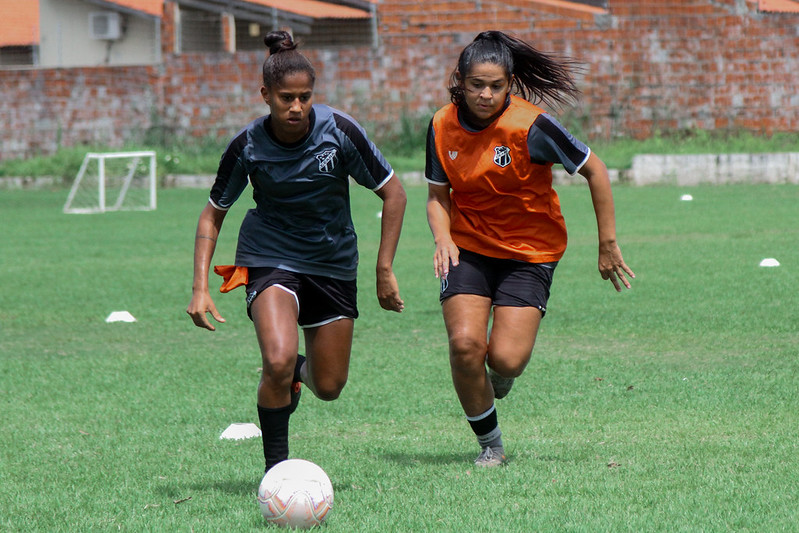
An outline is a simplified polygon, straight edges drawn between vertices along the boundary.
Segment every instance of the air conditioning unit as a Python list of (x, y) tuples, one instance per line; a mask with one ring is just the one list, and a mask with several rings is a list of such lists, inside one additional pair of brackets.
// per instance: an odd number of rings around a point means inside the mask
[(122, 18), (119, 13), (110, 11), (103, 11), (99, 12), (89, 12), (89, 34), (91, 39), (100, 40), (119, 40), (122, 36)]

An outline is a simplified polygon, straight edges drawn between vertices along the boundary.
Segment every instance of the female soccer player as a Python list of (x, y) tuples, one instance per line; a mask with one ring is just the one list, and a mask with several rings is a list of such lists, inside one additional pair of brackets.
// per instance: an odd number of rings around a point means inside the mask
[(578, 171), (588, 182), (598, 225), (600, 274), (620, 291), (635, 274), (624, 262), (616, 239), (614, 206), (608, 174), (604, 163), (546, 112), (527, 100), (560, 104), (579, 94), (570, 71), (571, 62), (541, 53), (527, 43), (497, 30), (480, 33), (461, 53), (450, 83), (451, 103), (436, 112), (428, 130), (426, 172), (429, 189), (426, 215), (435, 241), (434, 269), (441, 282), (440, 298), (448, 337), (452, 378), (460, 403), (482, 449), (475, 464), (486, 467), (504, 464), (505, 455), (494, 399), (504, 397), (530, 360), (539, 325), (545, 313), (554, 270), (566, 247), (566, 230), (557, 195), (552, 188), (552, 164), (561, 164), (571, 175)]
[[(392, 268), (406, 203), (405, 191), (389, 164), (353, 118), (331, 107), (313, 104), (315, 70), (307, 58), (300, 53), (288, 32), (276, 31), (264, 38), (270, 54), (263, 64), (263, 85), (260, 92), (271, 113), (254, 120), (231, 141), (222, 157), (208, 203), (200, 214), (195, 238), (193, 291), (187, 312), (198, 327), (215, 330), (206, 313), (224, 323), (210, 295), (208, 285), (209, 268), (226, 212), (251, 182), (256, 207), (247, 212), (239, 232), (235, 266), (214, 269), (225, 277), (222, 292), (246, 284), (247, 312), (253, 322), (261, 353), (263, 368), (257, 394), (266, 470), (288, 457), (289, 418), (299, 400), (300, 380), (321, 400), (336, 400), (347, 381), (356, 308), (356, 279), (358, 254), (349, 201), (349, 177), (375, 192), (383, 201), (380, 243), (377, 258), (377, 297), (383, 309), (401, 312), (404, 306)], [(307, 358), (298, 355), (298, 325), (303, 329)]]

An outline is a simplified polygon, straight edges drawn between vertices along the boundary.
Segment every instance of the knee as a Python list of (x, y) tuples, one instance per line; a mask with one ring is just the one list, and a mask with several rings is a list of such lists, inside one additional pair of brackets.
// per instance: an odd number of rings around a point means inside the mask
[(499, 357), (489, 353), (488, 362), (488, 366), (496, 373), (505, 378), (517, 378), (523, 373), (529, 361), (530, 356), (510, 359)]
[(290, 380), (293, 375), (296, 362), (296, 354), (285, 352), (273, 352), (269, 354), (262, 354), (263, 374), (268, 376), (275, 381), (283, 381)]
[(343, 389), (346, 384), (346, 380), (324, 380), (320, 383), (315, 383), (315, 388), (314, 392), (316, 397), (323, 401), (333, 401), (339, 398)]
[(487, 347), (486, 341), (467, 335), (454, 335), (449, 338), (450, 356), (450, 361), (453, 367), (483, 366), (485, 359)]

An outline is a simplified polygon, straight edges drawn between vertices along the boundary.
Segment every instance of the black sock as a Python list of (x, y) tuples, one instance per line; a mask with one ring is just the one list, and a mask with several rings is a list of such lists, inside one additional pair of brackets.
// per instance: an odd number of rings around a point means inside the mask
[(306, 361), (306, 357), (301, 354), (298, 354), (296, 363), (294, 371), (293, 382), (302, 382), (301, 374), (300, 370), (302, 366), (302, 364)]
[(484, 413), (474, 417), (467, 416), (467, 420), (476, 436), (479, 443), (482, 447), (490, 446), (495, 447), (503, 447), (501, 436), (502, 434), (498, 424), (498, 419), (496, 409), (493, 404), (491, 408)]
[(257, 407), (261, 429), (266, 471), (276, 464), (288, 458), (289, 448), (288, 442), (289, 422), (291, 406), (287, 406), (275, 409), (261, 407), (260, 405)]

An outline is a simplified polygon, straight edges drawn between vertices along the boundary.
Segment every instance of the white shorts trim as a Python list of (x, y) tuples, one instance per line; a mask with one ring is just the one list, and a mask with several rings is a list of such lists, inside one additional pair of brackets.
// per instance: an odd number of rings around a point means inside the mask
[(290, 294), (294, 297), (296, 306), (297, 306), (297, 312), (299, 315), (300, 307), (300, 306), (297, 294), (295, 292), (281, 284), (275, 284), (270, 286), (275, 287), (276, 287), (281, 289)]
[(339, 316), (327, 319), (323, 321), (313, 324), (303, 325), (300, 327), (304, 329), (318, 327), (343, 319), (351, 319), (353, 318), (343, 315), (339, 315)]

